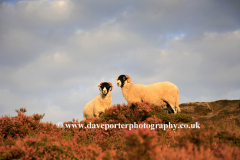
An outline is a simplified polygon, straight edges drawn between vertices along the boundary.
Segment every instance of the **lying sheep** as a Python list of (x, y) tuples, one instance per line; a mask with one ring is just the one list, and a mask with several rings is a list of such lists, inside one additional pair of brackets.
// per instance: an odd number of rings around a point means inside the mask
[(168, 110), (175, 113), (180, 113), (181, 111), (179, 107), (179, 91), (177, 87), (177, 86), (172, 83), (168, 82), (160, 82), (148, 85), (138, 84), (134, 84), (131, 82), (131, 78), (127, 75), (120, 75), (119, 77), (115, 79), (117, 81), (117, 85), (122, 88), (122, 92), (124, 97), (128, 103), (139, 102), (146, 102), (146, 101), (155, 105), (163, 108), (163, 107), (167, 106)]
[(105, 111), (105, 109), (112, 107), (112, 101), (111, 92), (113, 87), (111, 83), (109, 82), (102, 82), (98, 87), (101, 93), (97, 96), (91, 101), (87, 103), (83, 111), (83, 120), (90, 119), (94, 117), (99, 117), (99, 115), (100, 113)]

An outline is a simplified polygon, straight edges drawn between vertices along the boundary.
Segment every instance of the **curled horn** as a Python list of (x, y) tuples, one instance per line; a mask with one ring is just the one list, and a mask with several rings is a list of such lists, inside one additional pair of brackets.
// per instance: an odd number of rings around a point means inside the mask
[(131, 81), (131, 80), (130, 76), (126, 75), (124, 75), (128, 78), (127, 81), (129, 84)]
[(112, 87), (112, 83), (108, 82), (110, 86), (110, 91), (112, 91), (113, 85)]
[(101, 82), (100, 85), (98, 85), (99, 90), (103, 82)]

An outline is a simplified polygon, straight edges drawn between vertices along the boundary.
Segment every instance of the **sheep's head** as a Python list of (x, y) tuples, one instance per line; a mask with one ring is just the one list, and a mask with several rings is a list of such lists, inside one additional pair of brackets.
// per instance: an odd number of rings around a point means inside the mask
[(100, 85), (98, 85), (99, 90), (103, 93), (102, 94), (106, 95), (110, 90), (111, 92), (113, 87), (112, 84), (109, 82), (101, 82)]
[(115, 79), (117, 82), (117, 86), (122, 87), (123, 87), (123, 86), (127, 80), (127, 83), (130, 83), (131, 81), (131, 80), (130, 76), (126, 75), (120, 75), (119, 77)]

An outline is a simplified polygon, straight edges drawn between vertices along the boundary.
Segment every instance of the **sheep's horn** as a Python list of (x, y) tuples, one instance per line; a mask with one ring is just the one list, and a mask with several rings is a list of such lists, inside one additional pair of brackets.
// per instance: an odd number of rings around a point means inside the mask
[(112, 84), (113, 83), (108, 82), (111, 87), (113, 87)]
[(130, 76), (126, 75), (124, 75), (128, 78), (127, 82), (130, 83), (131, 81), (131, 80)]
[(112, 83), (108, 82), (110, 86), (110, 91), (112, 91), (113, 85), (112, 87)]
[(99, 85), (96, 87), (100, 88), (103, 82), (101, 82), (100, 85)]

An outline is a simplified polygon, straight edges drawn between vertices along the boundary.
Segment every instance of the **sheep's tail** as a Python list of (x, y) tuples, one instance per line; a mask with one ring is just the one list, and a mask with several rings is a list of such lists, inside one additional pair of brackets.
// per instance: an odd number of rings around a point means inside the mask
[(175, 106), (177, 107), (178, 111), (179, 114), (181, 111), (180, 107), (179, 106), (179, 90), (177, 88), (177, 99), (176, 97), (177, 101), (176, 99), (176, 105)]

